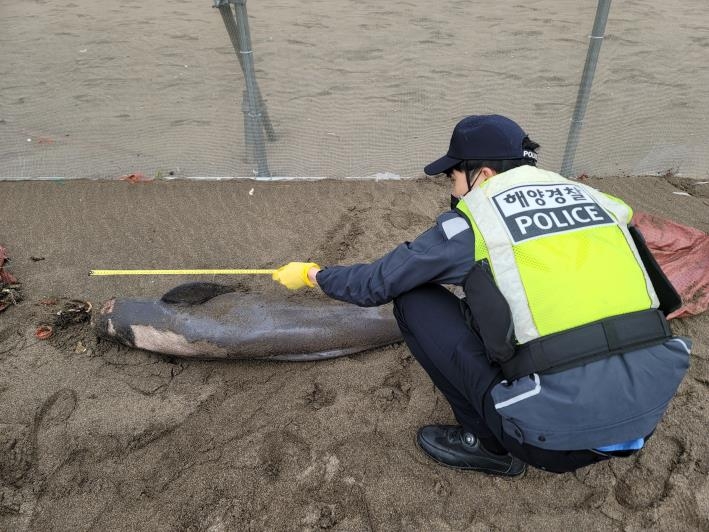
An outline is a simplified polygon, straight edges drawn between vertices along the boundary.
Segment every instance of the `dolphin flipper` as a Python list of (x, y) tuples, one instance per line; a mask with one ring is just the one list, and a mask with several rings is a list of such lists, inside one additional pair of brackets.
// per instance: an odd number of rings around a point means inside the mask
[(161, 301), (170, 304), (196, 305), (201, 304), (217, 296), (237, 291), (233, 287), (216, 283), (206, 282), (192, 282), (182, 284), (168, 291), (161, 297)]

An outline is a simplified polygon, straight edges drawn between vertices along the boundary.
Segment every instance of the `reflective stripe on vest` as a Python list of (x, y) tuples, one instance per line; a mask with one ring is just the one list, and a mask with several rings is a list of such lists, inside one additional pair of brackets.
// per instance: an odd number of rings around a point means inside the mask
[(496, 176), (470, 192), (462, 200), (459, 208), (468, 218), (476, 238), (476, 260), (488, 258), (497, 284), (510, 305), (518, 343), (525, 343), (533, 339), (612, 316), (659, 307), (658, 299), (627, 228), (633, 211), (624, 203), (583, 184), (566, 179), (557, 174), (528, 166), (522, 166)]

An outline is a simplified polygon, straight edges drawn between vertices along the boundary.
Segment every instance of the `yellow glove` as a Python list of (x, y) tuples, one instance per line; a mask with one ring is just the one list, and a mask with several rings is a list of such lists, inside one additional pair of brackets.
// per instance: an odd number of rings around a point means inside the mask
[(315, 287), (308, 277), (308, 271), (312, 268), (322, 269), (315, 263), (295, 262), (291, 262), (279, 268), (272, 274), (272, 278), (286, 287), (291, 290), (297, 290), (306, 287)]

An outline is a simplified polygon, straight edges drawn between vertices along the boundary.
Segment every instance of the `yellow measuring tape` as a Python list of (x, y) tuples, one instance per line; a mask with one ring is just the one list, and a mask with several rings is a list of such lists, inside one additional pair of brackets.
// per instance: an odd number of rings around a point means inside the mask
[(126, 275), (248, 275), (252, 274), (259, 275), (269, 275), (275, 272), (275, 269), (185, 269), (165, 270), (149, 269), (147, 270), (89, 270), (89, 276), (103, 276)]

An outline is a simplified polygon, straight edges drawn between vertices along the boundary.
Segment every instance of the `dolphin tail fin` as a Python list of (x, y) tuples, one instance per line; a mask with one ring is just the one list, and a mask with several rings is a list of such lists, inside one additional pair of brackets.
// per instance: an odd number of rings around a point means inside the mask
[(178, 286), (168, 291), (161, 298), (162, 302), (170, 304), (177, 304), (196, 305), (201, 304), (219, 295), (235, 292), (235, 288), (231, 286), (208, 282), (190, 282)]

